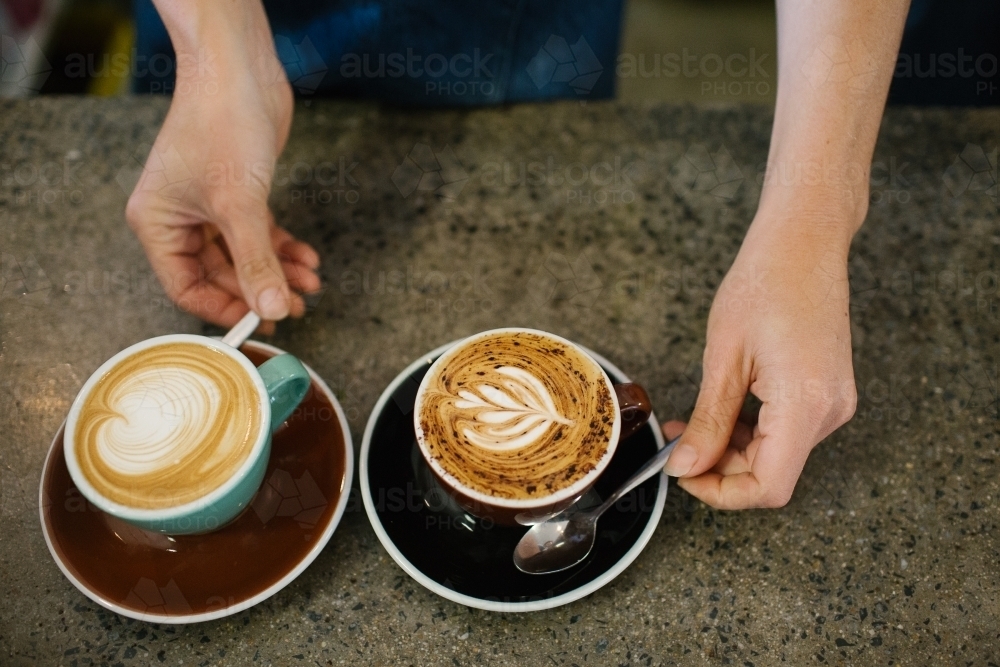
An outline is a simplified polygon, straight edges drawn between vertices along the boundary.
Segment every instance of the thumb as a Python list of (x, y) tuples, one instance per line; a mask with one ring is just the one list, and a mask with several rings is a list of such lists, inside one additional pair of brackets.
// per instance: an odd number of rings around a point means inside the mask
[(248, 305), (264, 320), (279, 320), (289, 316), (291, 296), (282, 268), (273, 248), (270, 235), (271, 215), (265, 206), (264, 211), (257, 215), (245, 214), (239, 219), (226, 220), (223, 231), (233, 262), (241, 290)]
[(680, 441), (665, 465), (666, 474), (677, 477), (691, 477), (699, 475), (712, 468), (721, 458), (728, 447), (733, 430), (744, 401), (748, 384), (742, 361), (742, 355), (737, 349), (724, 354), (713, 353), (707, 348), (703, 370), (703, 379), (694, 410)]

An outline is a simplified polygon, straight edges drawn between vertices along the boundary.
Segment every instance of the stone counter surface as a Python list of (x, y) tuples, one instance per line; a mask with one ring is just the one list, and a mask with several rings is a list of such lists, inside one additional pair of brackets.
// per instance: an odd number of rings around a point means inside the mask
[[(100, 363), (132, 342), (168, 332), (217, 333), (166, 301), (122, 215), (127, 197), (167, 109), (168, 99), (46, 99), (0, 102), (0, 512), (0, 665), (115, 665), (562, 664), (690, 665), (695, 664), (1000, 665), (1000, 421), (997, 380), (1000, 357), (1000, 223), (997, 188), (998, 111), (889, 110), (877, 148), (869, 219), (854, 243), (851, 265), (853, 336), (859, 403), (855, 418), (814, 450), (790, 504), (780, 510), (717, 512), (672, 487), (660, 526), (642, 556), (609, 586), (566, 607), (529, 614), (499, 614), (469, 609), (430, 594), (396, 566), (375, 538), (355, 489), (343, 521), (324, 552), (302, 576), (267, 602), (220, 621), (175, 627), (126, 620), (86, 599), (60, 573), (46, 549), (38, 521), (37, 488), (43, 458), (80, 385)], [(325, 290), (302, 320), (282, 323), (271, 342), (300, 356), (326, 379), (346, 409), (357, 450), (368, 414), (385, 385), (415, 357), (449, 340), (499, 325), (533, 326), (567, 336), (603, 354), (648, 388), (660, 418), (689, 415), (697, 388), (708, 306), (745, 233), (758, 199), (771, 119), (768, 109), (562, 103), (488, 110), (413, 112), (359, 103), (301, 102), (271, 200), (278, 221), (320, 249)]]

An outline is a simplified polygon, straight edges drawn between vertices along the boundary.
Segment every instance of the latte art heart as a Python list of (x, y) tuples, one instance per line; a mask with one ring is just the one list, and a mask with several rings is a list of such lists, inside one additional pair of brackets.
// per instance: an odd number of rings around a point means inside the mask
[(594, 469), (609, 447), (615, 420), (615, 405), (604, 374), (595, 362), (574, 347), (554, 338), (519, 329), (513, 332), (497, 332), (446, 353), (425, 378), (417, 408), (417, 432), (431, 458), (462, 485), (486, 495), (511, 499), (529, 499), (549, 495), (574, 484)]
[(222, 399), (219, 388), (210, 378), (186, 368), (166, 368), (140, 371), (125, 380), (107, 394), (107, 406), (115, 416), (104, 421), (95, 433), (100, 457), (108, 467), (123, 474), (142, 475), (166, 468), (185, 458), (196, 445), (205, 441), (211, 427), (210, 415), (218, 413)]
[(148, 348), (125, 359), (100, 379), (90, 392), (78, 418), (74, 440), (81, 471), (97, 492), (116, 502), (131, 507), (152, 509), (181, 505), (206, 495), (229, 479), (247, 458), (260, 428), (260, 406), (256, 387), (244, 368), (232, 358), (205, 345), (175, 342)]

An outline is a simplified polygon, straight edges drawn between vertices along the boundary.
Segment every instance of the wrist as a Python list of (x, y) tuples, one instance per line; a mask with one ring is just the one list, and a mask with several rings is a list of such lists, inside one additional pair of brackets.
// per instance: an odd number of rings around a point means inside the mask
[(153, 0), (169, 34), (176, 55), (177, 79), (186, 80), (221, 76), (225, 72), (247, 71), (269, 57), (276, 60), (272, 34), (260, 0), (232, 2), (221, 0), (206, 2), (195, 0)]
[(821, 237), (847, 247), (862, 225), (867, 214), (870, 194), (870, 162), (844, 160), (821, 159), (793, 161), (769, 160), (753, 226), (779, 229), (797, 235)]
[(836, 107), (827, 110), (829, 116), (818, 119), (811, 115), (805, 117), (786, 108), (776, 113), (767, 165), (756, 218), (764, 225), (777, 225), (796, 233), (820, 235), (839, 242), (846, 248), (862, 225), (867, 214), (870, 194), (870, 180), (874, 135), (856, 127), (858, 120)]
[(846, 259), (853, 238), (863, 223), (867, 212), (868, 186), (849, 188), (766, 186), (762, 192), (758, 208), (744, 242), (753, 244), (765, 238), (768, 245), (788, 248), (792, 252), (804, 252), (811, 248), (822, 248), (824, 252), (835, 251)]

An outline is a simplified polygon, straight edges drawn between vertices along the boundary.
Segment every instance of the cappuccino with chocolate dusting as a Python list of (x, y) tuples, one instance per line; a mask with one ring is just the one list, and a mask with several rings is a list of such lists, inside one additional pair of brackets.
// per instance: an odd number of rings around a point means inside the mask
[(532, 499), (552, 495), (582, 479), (597, 466), (610, 445), (616, 420), (616, 405), (602, 370), (589, 356), (558, 338), (529, 330), (499, 331), (460, 345), (446, 353), (425, 377), (418, 396), (415, 417), (417, 434), (432, 459), (463, 486), (495, 498)]
[(237, 361), (210, 346), (184, 342), (173, 342), (146, 348), (122, 360), (98, 381), (85, 400), (75, 426), (74, 445), (81, 472), (97, 492), (115, 502), (132, 508), (157, 509), (182, 505), (209, 494), (232, 477), (248, 457), (261, 429), (261, 400), (253, 380)]

